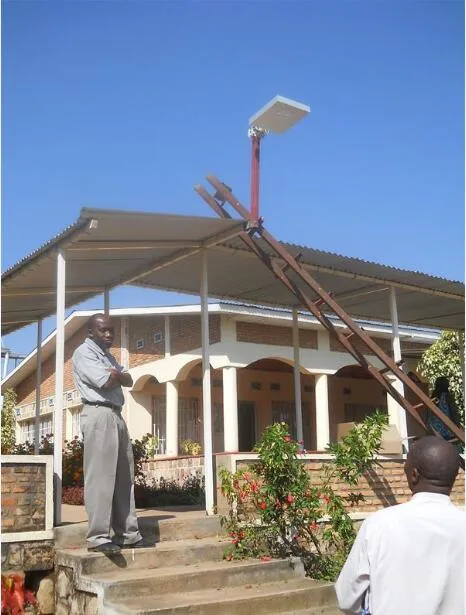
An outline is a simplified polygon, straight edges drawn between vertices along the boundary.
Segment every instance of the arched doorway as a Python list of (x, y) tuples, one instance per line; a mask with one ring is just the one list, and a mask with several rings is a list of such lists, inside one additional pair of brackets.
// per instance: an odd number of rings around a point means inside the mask
[(360, 422), (377, 410), (388, 413), (386, 391), (372, 376), (366, 369), (358, 365), (348, 365), (341, 368), (330, 378), (329, 389), (329, 400), (331, 411), (330, 435), (332, 440), (338, 439), (341, 430), (340, 425), (346, 423)]
[[(238, 370), (238, 435), (240, 451), (251, 451), (266, 426), (276, 422), (286, 422), (289, 426), (292, 434), (296, 438), (296, 421), (293, 367), (292, 363), (285, 359), (278, 357), (271, 357), (258, 360), (243, 368)], [(315, 414), (314, 377), (301, 369), (301, 388), (304, 446), (307, 450), (315, 448)]]

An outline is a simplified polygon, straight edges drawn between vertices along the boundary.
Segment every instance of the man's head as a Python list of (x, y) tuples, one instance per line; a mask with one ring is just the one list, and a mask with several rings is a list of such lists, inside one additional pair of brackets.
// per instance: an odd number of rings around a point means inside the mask
[(409, 451), (405, 465), (405, 472), (410, 489), (413, 493), (426, 492), (449, 495), (459, 470), (460, 464), (460, 458), (455, 448), (449, 443), (439, 437), (433, 436), (427, 436), (414, 442)]
[(101, 314), (93, 314), (88, 321), (88, 336), (103, 349), (106, 350), (112, 346), (114, 338), (114, 329), (108, 316)]

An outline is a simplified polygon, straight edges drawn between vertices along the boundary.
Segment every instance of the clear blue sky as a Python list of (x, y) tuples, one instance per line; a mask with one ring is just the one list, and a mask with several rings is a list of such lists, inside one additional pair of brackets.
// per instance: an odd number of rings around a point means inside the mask
[[(262, 150), (261, 210), (269, 230), (288, 241), (454, 279), (464, 280), (464, 8), (460, 1), (265, 1), (56, 1), (3, 1), (2, 30), (2, 106), (3, 184), (2, 271), (75, 220), (82, 206), (205, 215), (211, 212), (191, 189), (210, 172), (217, 174), (247, 203), (249, 195), (249, 165), (248, 118), (277, 93), (310, 104), (313, 113), (285, 135), (267, 137)], [(112, 292), (112, 302), (115, 307), (180, 302), (180, 297), (131, 289)], [(33, 327), (4, 338), (5, 344), (18, 352), (30, 351), (36, 341)], [(86, 305), (101, 307), (101, 296)]]

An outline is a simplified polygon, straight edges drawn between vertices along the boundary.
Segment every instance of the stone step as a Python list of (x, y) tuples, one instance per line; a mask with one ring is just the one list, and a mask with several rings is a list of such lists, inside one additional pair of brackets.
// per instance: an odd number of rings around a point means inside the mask
[(138, 549), (123, 549), (120, 554), (113, 556), (106, 556), (100, 553), (89, 552), (85, 549), (62, 549), (56, 551), (56, 565), (72, 568), (78, 576), (115, 571), (119, 569), (151, 569), (181, 565), (194, 564), (204, 561), (222, 561), (224, 551), (229, 542), (229, 540), (212, 537), (177, 541), (169, 541), (158, 543), (153, 547)]
[(336, 610), (336, 599), (333, 584), (314, 582), (306, 578), (299, 578), (256, 585), (248, 584), (236, 587), (229, 587), (156, 595), (132, 597), (121, 600), (104, 600), (102, 614), (107, 615), (250, 615), (269, 615), (273, 613), (292, 613), (306, 610), (308, 615), (327, 614), (331, 613), (330, 607)]
[(81, 576), (80, 590), (98, 594), (109, 600), (119, 600), (131, 595), (140, 597), (149, 595), (158, 596), (169, 593), (196, 591), (203, 589), (213, 589), (243, 586), (250, 584), (255, 585), (295, 578), (304, 578), (304, 569), (299, 559), (278, 559), (265, 562), (258, 560), (252, 560), (233, 562), (222, 561), (216, 562), (204, 562), (188, 565), (171, 566), (168, 568), (152, 570), (122, 570)]
[[(168, 512), (163, 514), (150, 516), (139, 516), (138, 520), (141, 533), (146, 540), (158, 542), (191, 539), (217, 536), (223, 534), (218, 516), (207, 516), (201, 511), (189, 516), (171, 516)], [(54, 529), (55, 543), (56, 549), (66, 549), (85, 545), (88, 528), (88, 524), (85, 522), (59, 526)]]

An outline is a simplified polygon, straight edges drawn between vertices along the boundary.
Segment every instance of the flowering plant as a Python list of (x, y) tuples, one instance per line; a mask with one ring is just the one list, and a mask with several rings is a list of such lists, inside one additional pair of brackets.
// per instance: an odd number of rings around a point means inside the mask
[(33, 613), (37, 613), (36, 606), (37, 602), (33, 593), (24, 587), (24, 575), (19, 573), (1, 574), (1, 615), (22, 615), (26, 612), (25, 609), (29, 607), (28, 612)]
[(357, 426), (339, 443), (332, 445), (329, 450), (334, 456), (334, 460), (324, 465), (320, 477), (319, 484), (312, 484), (310, 475), (299, 458), (300, 444), (291, 438), (286, 423), (276, 423), (266, 428), (256, 448), (260, 458), (257, 463), (233, 473), (225, 469), (220, 471), (221, 489), (229, 504), (229, 514), (221, 519), (232, 540), (225, 556), (228, 560), (246, 557), (275, 557), (298, 556), (302, 558), (308, 573), (315, 578), (334, 580), (347, 556), (355, 537), (353, 524), (346, 507), (364, 498), (361, 494), (351, 493), (347, 496), (340, 495), (334, 487), (335, 479), (342, 480), (351, 485), (356, 485), (359, 477), (375, 463), (375, 455), (379, 450), (382, 434), (386, 424), (386, 415), (376, 414)]

